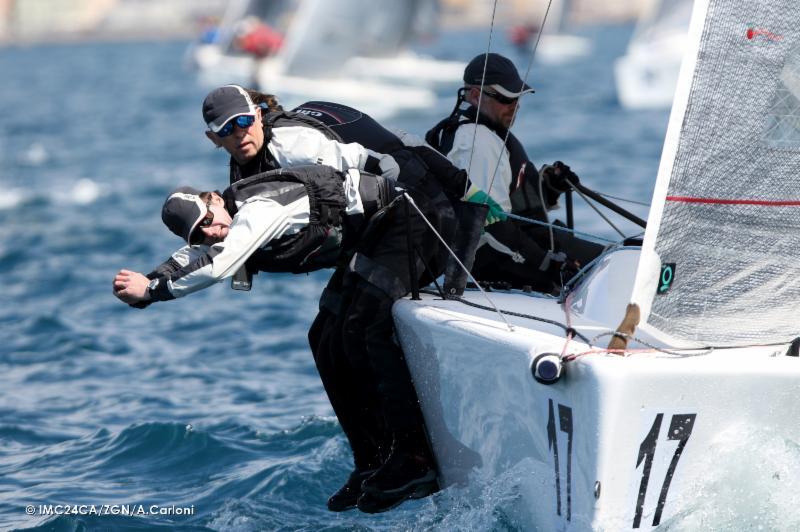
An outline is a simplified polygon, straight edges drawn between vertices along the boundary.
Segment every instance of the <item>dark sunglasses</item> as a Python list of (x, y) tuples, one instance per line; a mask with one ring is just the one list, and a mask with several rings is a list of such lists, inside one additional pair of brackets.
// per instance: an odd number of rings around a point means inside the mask
[(486, 95), (502, 104), (507, 105), (517, 102), (518, 98), (519, 97), (511, 98), (503, 95), (497, 92), (491, 91), (484, 88), (483, 93)]
[(190, 237), (190, 244), (194, 245), (202, 243), (205, 238), (205, 236), (201, 230), (201, 228), (205, 228), (211, 226), (214, 219), (214, 215), (210, 208), (211, 201), (206, 202), (207, 212), (203, 219), (198, 224)]
[(251, 115), (240, 115), (226, 123), (216, 134), (220, 137), (226, 137), (232, 134), (234, 129), (234, 125), (235, 125), (242, 129), (246, 129), (252, 126), (255, 121), (255, 116)]

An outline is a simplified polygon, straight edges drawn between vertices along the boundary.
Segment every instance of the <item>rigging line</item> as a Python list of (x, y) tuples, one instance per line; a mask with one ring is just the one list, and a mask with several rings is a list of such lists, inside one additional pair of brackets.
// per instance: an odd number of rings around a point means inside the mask
[[(552, 3), (552, 0), (548, 0), (548, 4), (535, 42), (532, 48), (526, 71), (522, 81), (522, 85), (519, 90), (521, 92), (528, 79), (533, 63), (536, 51), (540, 42), (542, 31), (545, 26)], [(518, 102), (512, 114), (511, 122), (506, 131), (506, 134), (503, 140), (503, 147), (496, 163), (487, 192), (489, 195), (491, 190), (499, 168), (500, 162), (505, 153), (507, 148), (506, 144), (520, 107), (518, 98)], [(540, 200), (544, 206), (541, 196), (541, 189), (540, 192)], [(480, 115), (480, 104), (477, 111)], [(476, 122), (476, 131), (477, 129), (477, 120)], [(551, 237), (552, 240), (552, 232)]]
[[(449, 296), (448, 299), (460, 302), (468, 306), (483, 310), (499, 312), (502, 315), (506, 315), (528, 319), (552, 325), (560, 328), (564, 330), (566, 334), (572, 334), (585, 343), (589, 345), (589, 339), (584, 335), (560, 322), (527, 314), (506, 310), (501, 310), (476, 303), (467, 300), (462, 297), (454, 296)], [(436, 293), (430, 290), (421, 290), (421, 292), (436, 295)], [(475, 284), (481, 289), (480, 285)]]
[(576, 188), (567, 179), (567, 181), (576, 193), (581, 196), (588, 205), (616, 231), (622, 238), (626, 238), (625, 234), (613, 224), (608, 217), (605, 216), (581, 191)]
[(605, 193), (597, 192), (596, 193), (604, 197), (620, 201), (638, 205), (647, 207), (651, 207), (650, 203), (643, 202), (620, 197)]
[[(492, 38), (496, 11), (497, 4), (497, 0), (494, 0), (486, 53), (485, 54), (484, 64), (478, 99), (478, 112), (476, 113), (475, 128), (473, 132), (472, 146), (470, 152), (470, 157), (467, 168), (467, 174), (469, 175), (472, 169), (471, 167), (479, 122), (481, 103), (482, 101), (486, 70), (487, 70), (489, 53), (491, 49)], [(466, 195), (468, 185), (470, 181), (468, 179), (465, 183), (464, 195)], [(488, 191), (485, 192), (490, 195), (491, 185)]]
[[(513, 326), (509, 323), (489, 296), (480, 286), (472, 275), (437, 231), (414, 202), (410, 195), (403, 191), (403, 195), (409, 204), (410, 203), (439, 240), (445, 247), (458, 264), (468, 276), (472, 282), (477, 285), (487, 300), (492, 306), (497, 314), (499, 314), (501, 318), (511, 332), (515, 331), (514, 330)], [(398, 188), (395, 190), (403, 190)]]
[(618, 241), (598, 236), (593, 234), (572, 229), (568, 227), (541, 221), (510, 213), (505, 213), (506, 217), (516, 220), (546, 227), (550, 227), (554, 230), (571, 233), (579, 236), (583, 236), (613, 244), (620, 242)]
[[(616, 331), (608, 331), (597, 335), (591, 340), (594, 342), (600, 338), (615, 335), (622, 336), (631, 341), (639, 343), (651, 349), (668, 354), (680, 356), (696, 356), (707, 355), (714, 351), (741, 349), (764, 347), (776, 347), (789, 345), (793, 341), (786, 341), (761, 344), (751, 344), (728, 346), (718, 346), (710, 345), (694, 347), (676, 347), (664, 348), (654, 345), (639, 338), (633, 335)], [(687, 351), (700, 351), (697, 353), (687, 353)]]

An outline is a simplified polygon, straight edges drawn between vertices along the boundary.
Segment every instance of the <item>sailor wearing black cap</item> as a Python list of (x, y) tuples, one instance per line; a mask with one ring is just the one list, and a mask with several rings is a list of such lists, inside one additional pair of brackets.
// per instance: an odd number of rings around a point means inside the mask
[(339, 511), (357, 506), (367, 512), (383, 511), (410, 497), (422, 497), (438, 489), (436, 467), (427, 443), (419, 405), (402, 352), (393, 339), (392, 303), (410, 291), (412, 270), (408, 258), (408, 234), (415, 252), (417, 276), (424, 283), (442, 273), (446, 257), (441, 243), (412, 208), (408, 217), (390, 179), (364, 171), (364, 167), (397, 175), (397, 181), (445, 238), (453, 231), (451, 200), (459, 198), (466, 186), (466, 176), (429, 148), (444, 177), (433, 173), (420, 155), (363, 113), (329, 102), (311, 102), (296, 113), (284, 112), (272, 97), (229, 85), (211, 92), (202, 106), (210, 140), (231, 154), (231, 186), (219, 195), (182, 187), (169, 194), (161, 213), (165, 224), (188, 244), (146, 277), (123, 269), (113, 281), (116, 296), (132, 305), (180, 297), (230, 276), (239, 270), (303, 272), (335, 266), (336, 270), (320, 301), (320, 311), (308, 336), (323, 383), (354, 453), (355, 469), (346, 483), (328, 502), (329, 509)]
[[(570, 188), (568, 181), (578, 183), (578, 177), (562, 162), (544, 166), (540, 173), (517, 138), (510, 131), (522, 96), (535, 90), (521, 79), (516, 68), (508, 58), (495, 53), (477, 55), (466, 66), (463, 78), (464, 82), (452, 113), (426, 133), (426, 141), (443, 154), (459, 168), (466, 169), (470, 180), (476, 187), (487, 192), (506, 211), (547, 223), (547, 212), (557, 207), (559, 195)], [(472, 273), (478, 280), (507, 282), (516, 287), (529, 286), (538, 291), (553, 292), (574, 272), (577, 265), (591, 260), (602, 251), (602, 247), (587, 242), (583, 245), (570, 236), (556, 232), (553, 242), (545, 228), (523, 224), (499, 216), (500, 220), (487, 226), (477, 253)]]

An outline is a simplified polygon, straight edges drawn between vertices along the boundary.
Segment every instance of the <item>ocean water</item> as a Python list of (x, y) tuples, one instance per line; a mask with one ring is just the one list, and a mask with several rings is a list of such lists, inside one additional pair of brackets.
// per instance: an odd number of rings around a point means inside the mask
[[(479, 479), (469, 488), (448, 490), (379, 516), (328, 513), (324, 503), (351, 470), (350, 452), (319, 381), (305, 338), (328, 272), (307, 275), (259, 275), (250, 294), (217, 286), (182, 300), (153, 305), (145, 311), (128, 308), (112, 297), (111, 280), (120, 267), (147, 272), (180, 244), (161, 224), (159, 213), (164, 194), (179, 184), (222, 189), (227, 183), (227, 157), (206, 141), (199, 106), (207, 90), (183, 64), (186, 43), (89, 43), (0, 49), (3, 82), (0, 94), (0, 276), (0, 529), (75, 530), (527, 530), (514, 491), (498, 481)], [(590, 188), (646, 202), (652, 193), (668, 112), (628, 112), (617, 106), (611, 69), (614, 58), (623, 52), (631, 27), (602, 27), (583, 30), (594, 42), (594, 55), (563, 67), (535, 64), (529, 79), (538, 92), (526, 98), (515, 129), (537, 165), (559, 159), (568, 162)], [(466, 61), (486, 48), (487, 31), (447, 33), (425, 51)], [(394, 117), (384, 122), (421, 134), (452, 108), (453, 93), (443, 93), (437, 109), (425, 114)], [(159, 515), (42, 515), (38, 505), (107, 505), (116, 512), (161, 509)], [(615, 232), (579, 200), (575, 217), (579, 228), (615, 239)], [(493, 49), (507, 53), (524, 71), (529, 56), (510, 48), (502, 34), (496, 34)], [(624, 221), (619, 226), (629, 235), (637, 229)], [(647, 207), (633, 205), (632, 211), (646, 217)]]

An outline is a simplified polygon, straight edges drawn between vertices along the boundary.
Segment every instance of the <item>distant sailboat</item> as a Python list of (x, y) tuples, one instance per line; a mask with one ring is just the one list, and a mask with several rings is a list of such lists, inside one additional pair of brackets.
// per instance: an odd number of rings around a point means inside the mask
[(324, 0), (307, 0), (302, 2), (287, 33), (286, 42), (280, 53), (259, 63), (257, 77), (259, 85), (266, 91), (277, 92), (294, 104), (311, 99), (328, 99), (356, 107), (379, 118), (400, 111), (429, 109), (436, 101), (434, 90), (437, 86), (455, 84), (460, 81), (464, 66), (462, 62), (444, 61), (419, 56), (408, 51), (407, 46), (415, 28), (417, 11), (431, 2), (422, 0), (401, 2), (390, 0), (353, 0), (335, 3)]
[[(530, 24), (515, 25), (510, 28), (509, 37), (514, 44), (520, 47), (536, 46), (536, 60), (546, 64), (560, 64), (570, 62), (590, 54), (592, 50), (592, 43), (590, 39), (569, 33), (569, 20), (572, 10), (573, 0), (553, 0), (549, 5), (549, 9), (543, 28)], [(537, 39), (537, 35), (541, 30), (541, 36)]]
[(590, 55), (592, 48), (592, 43), (588, 38), (569, 33), (569, 18), (572, 11), (573, 0), (553, 0), (550, 9), (540, 41), (536, 50), (536, 59), (547, 64), (557, 64), (569, 62)]
[(260, 54), (242, 47), (240, 41), (241, 33), (245, 30), (244, 25), (250, 22), (264, 24), (273, 31), (284, 26), (283, 18), (288, 16), (297, 0), (233, 0), (228, 3), (222, 18), (216, 27), (208, 28), (200, 38), (189, 46), (186, 55), (186, 64), (197, 71), (201, 82), (207, 85), (216, 85), (235, 82), (245, 85), (251, 84)]
[(639, 21), (629, 44), (627, 53), (616, 62), (615, 71), (618, 98), (623, 107), (634, 109), (655, 108), (667, 108), (671, 105), (681, 62), (685, 50), (689, 21), (694, 0), (652, 0)]

